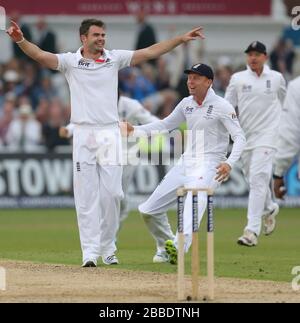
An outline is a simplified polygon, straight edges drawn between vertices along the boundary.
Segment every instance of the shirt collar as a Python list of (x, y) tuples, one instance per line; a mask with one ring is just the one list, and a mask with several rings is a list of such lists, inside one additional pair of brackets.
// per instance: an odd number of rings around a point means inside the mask
[[(201, 106), (203, 106), (209, 101), (216, 95), (214, 90), (213, 90), (211, 86), (208, 90), (205, 98), (204, 101), (203, 101)], [(192, 97), (194, 102), (197, 104), (198, 107), (199, 105), (195, 99), (193, 98), (195, 97)]]
[[(82, 59), (89, 61), (94, 61), (94, 60), (86, 58), (85, 59), (82, 55), (82, 51), (83, 47), (81, 47), (77, 50), (76, 54), (76, 58), (77, 56), (78, 61)], [(107, 59), (111, 59), (111, 57), (108, 50), (104, 49), (103, 50), (103, 54), (102, 56), (105, 62)]]
[[(270, 74), (270, 73), (271, 70), (269, 66), (265, 64), (263, 70), (262, 74), (260, 75), (266, 75)], [(251, 66), (247, 65), (247, 69), (250, 74), (257, 76), (256, 72), (253, 72), (250, 67)]]

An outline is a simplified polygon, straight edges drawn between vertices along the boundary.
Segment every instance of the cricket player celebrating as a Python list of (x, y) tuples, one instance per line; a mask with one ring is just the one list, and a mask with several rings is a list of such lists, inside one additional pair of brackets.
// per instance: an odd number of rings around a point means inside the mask
[(83, 267), (95, 267), (100, 256), (103, 263), (109, 265), (119, 263), (116, 254), (115, 238), (119, 223), (119, 216), (120, 202), (123, 196), (121, 181), (122, 177), (122, 167), (120, 162), (121, 148), (121, 142), (117, 106), (118, 71), (124, 67), (136, 65), (148, 60), (154, 59), (170, 51), (181, 44), (195, 39), (204, 38), (201, 26), (185, 34), (136, 51), (116, 50), (109, 50), (105, 49), (106, 32), (104, 22), (94, 19), (86, 19), (81, 24), (79, 31), (82, 46), (76, 53), (54, 54), (42, 50), (38, 47), (25, 39), (18, 25), (12, 21), (7, 33), (29, 57), (48, 68), (61, 71), (65, 76), (69, 84), (71, 99), (71, 123), (75, 124), (73, 142), (74, 193), (83, 259)]
[(247, 141), (247, 145), (241, 159), (242, 159), (243, 172), (249, 184), (250, 188), (248, 207), (248, 223), (243, 234), (238, 240), (239, 245), (252, 246), (256, 246), (258, 242), (257, 238), (261, 232), (262, 220), (263, 218), (263, 233), (267, 235), (271, 234), (275, 227), (275, 217), (279, 211), (279, 206), (272, 200), (270, 184), (272, 175), (272, 166), (273, 160), (276, 150), (276, 143), (281, 112), (281, 104), (284, 99), (286, 91), (286, 82), (281, 74), (272, 70), (265, 64), (268, 58), (265, 45), (260, 42), (256, 41), (249, 45), (245, 52), (247, 55), (247, 70), (234, 74), (226, 91), (225, 97), (232, 105), (238, 109), (238, 115), (241, 126), (245, 133)]
[(293, 159), (300, 152), (300, 77), (299, 77), (289, 83), (283, 109), (279, 130), (279, 139), (277, 143), (277, 152), (275, 156), (275, 160), (273, 173), (274, 183), (274, 188), (275, 196), (280, 199), (283, 199), (286, 192), (284, 185), (284, 181), (283, 177)]
[[(187, 122), (188, 134), (188, 145), (179, 163), (171, 169), (147, 201), (139, 206), (139, 210), (144, 216), (145, 222), (156, 241), (157, 247), (157, 252), (153, 259), (154, 262), (165, 262), (169, 260), (174, 265), (177, 261), (177, 239), (172, 232), (167, 217), (166, 212), (176, 200), (176, 192), (178, 188), (184, 186), (190, 188), (207, 188), (216, 189), (220, 183), (228, 178), (233, 165), (240, 157), (245, 145), (245, 138), (239, 123), (233, 107), (225, 100), (215, 94), (211, 87), (214, 76), (212, 69), (204, 64), (196, 64), (184, 72), (188, 75), (187, 83), (190, 95), (182, 100), (168, 117), (162, 120), (145, 125), (132, 127), (129, 123), (122, 123), (122, 133), (137, 135), (150, 135), (154, 131), (170, 131), (180, 126), (183, 122)], [(185, 251), (187, 252), (191, 244), (192, 228), (192, 196), (190, 191), (185, 201), (184, 216)], [(207, 200), (205, 192), (198, 192), (198, 202), (199, 226), (205, 210)], [(234, 142), (232, 151), (228, 160), (226, 157), (229, 140), (230, 134)]]

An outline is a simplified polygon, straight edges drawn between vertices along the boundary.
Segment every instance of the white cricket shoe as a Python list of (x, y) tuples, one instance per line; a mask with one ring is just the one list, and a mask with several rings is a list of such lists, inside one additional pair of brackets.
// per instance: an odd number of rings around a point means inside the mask
[(276, 216), (278, 215), (279, 211), (279, 206), (278, 204), (274, 204), (274, 209), (270, 212), (266, 214), (263, 215), (262, 220), (262, 231), (264, 235), (269, 235), (273, 233), (275, 229), (276, 225)]
[(106, 256), (102, 256), (102, 262), (106, 265), (114, 265), (119, 264), (118, 258), (113, 254), (114, 255)]
[(237, 242), (240, 245), (251, 247), (256, 246), (258, 243), (257, 235), (253, 232), (249, 230), (245, 230), (243, 236), (240, 237)]
[(164, 263), (169, 262), (169, 257), (166, 251), (157, 251), (153, 258), (153, 263)]

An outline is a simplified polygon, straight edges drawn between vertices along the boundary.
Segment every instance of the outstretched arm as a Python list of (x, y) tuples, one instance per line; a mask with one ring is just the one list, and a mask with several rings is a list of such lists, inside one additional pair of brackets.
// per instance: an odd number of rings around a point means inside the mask
[(11, 21), (11, 25), (6, 32), (14, 42), (16, 42), (23, 52), (28, 56), (34, 60), (48, 68), (56, 70), (58, 66), (58, 59), (56, 55), (42, 50), (39, 47), (25, 39), (21, 30), (19, 26), (13, 21)]
[(171, 114), (167, 117), (162, 120), (155, 121), (151, 123), (146, 124), (139, 126), (133, 126), (127, 122), (120, 122), (121, 132), (123, 136), (128, 136), (133, 134), (137, 136), (151, 136), (152, 132), (158, 131), (162, 132), (166, 132), (170, 131), (179, 127), (182, 122), (186, 121), (185, 116), (182, 110), (182, 100), (175, 108)]
[(137, 50), (134, 53), (131, 62), (131, 66), (137, 65), (145, 61), (151, 60), (156, 58), (172, 50), (176, 47), (183, 43), (193, 40), (200, 39), (204, 39), (205, 37), (203, 33), (203, 27), (198, 27), (194, 29), (183, 35), (175, 37), (175, 38), (158, 43), (143, 49)]

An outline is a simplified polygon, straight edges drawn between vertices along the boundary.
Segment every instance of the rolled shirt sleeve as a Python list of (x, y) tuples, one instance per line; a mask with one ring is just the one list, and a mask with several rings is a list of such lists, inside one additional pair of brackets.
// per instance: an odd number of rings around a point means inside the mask
[(117, 56), (119, 65), (119, 70), (126, 67), (129, 67), (133, 56), (134, 51), (124, 50), (112, 50), (112, 54)]
[(65, 73), (69, 67), (70, 66), (70, 62), (71, 58), (73, 55), (72, 53), (64, 53), (60, 54), (56, 54), (56, 55), (58, 59), (58, 63), (57, 70), (63, 73)]

